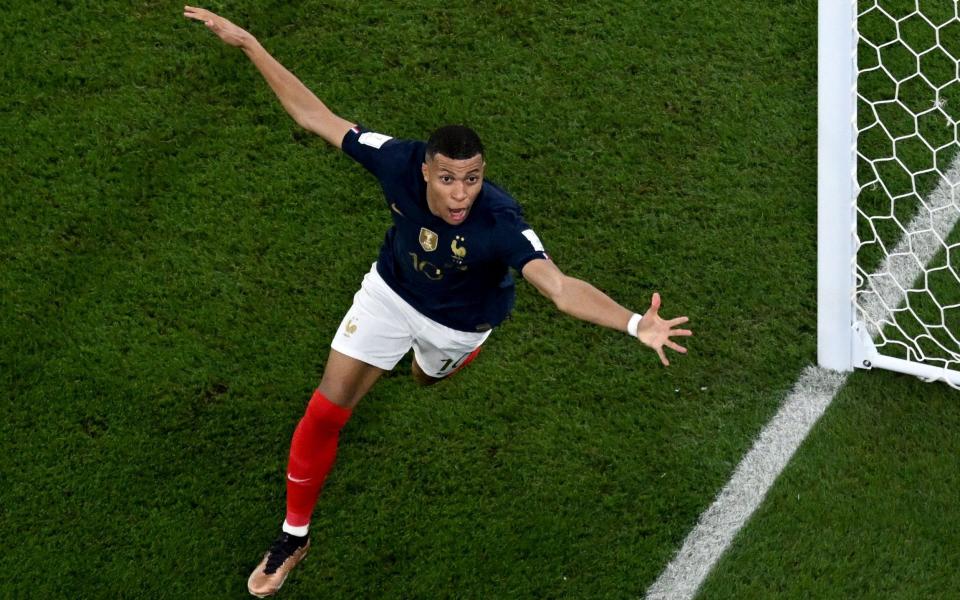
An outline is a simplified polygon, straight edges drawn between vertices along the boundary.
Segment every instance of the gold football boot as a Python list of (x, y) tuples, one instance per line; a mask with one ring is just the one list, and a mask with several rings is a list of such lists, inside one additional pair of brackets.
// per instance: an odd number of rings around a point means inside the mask
[(309, 547), (309, 538), (295, 536), (282, 532), (250, 576), (248, 580), (248, 591), (254, 596), (261, 598), (273, 595), (280, 589), (290, 572), (305, 556)]

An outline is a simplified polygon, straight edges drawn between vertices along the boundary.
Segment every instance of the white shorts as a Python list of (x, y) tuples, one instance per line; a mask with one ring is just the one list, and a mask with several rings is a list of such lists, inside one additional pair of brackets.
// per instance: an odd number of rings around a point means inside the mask
[(435, 378), (442, 378), (453, 372), (468, 355), (485, 341), (491, 332), (464, 332), (444, 326), (421, 314), (391, 289), (377, 272), (375, 262), (372, 268), (364, 277), (360, 290), (355, 294), (353, 304), (344, 317), (330, 346), (338, 352), (385, 370), (391, 370), (412, 346), (416, 362), (424, 373)]

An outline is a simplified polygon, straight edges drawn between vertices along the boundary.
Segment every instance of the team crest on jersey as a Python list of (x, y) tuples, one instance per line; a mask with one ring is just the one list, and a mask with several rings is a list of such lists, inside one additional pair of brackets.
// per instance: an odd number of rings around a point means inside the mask
[(431, 252), (437, 249), (438, 238), (437, 234), (422, 226), (420, 230), (419, 241), (425, 252)]
[(458, 235), (451, 241), (451, 250), (453, 254), (453, 259), (458, 262), (462, 261), (465, 257), (467, 253), (467, 248), (461, 245), (464, 241), (464, 237)]

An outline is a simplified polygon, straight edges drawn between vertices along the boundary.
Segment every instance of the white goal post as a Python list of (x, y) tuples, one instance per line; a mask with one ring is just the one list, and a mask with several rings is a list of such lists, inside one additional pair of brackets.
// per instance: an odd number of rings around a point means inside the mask
[(957, 2), (819, 0), (818, 12), (818, 364), (841, 372), (857, 368), (884, 368), (960, 387), (960, 230), (953, 232), (960, 213), (960, 19)]

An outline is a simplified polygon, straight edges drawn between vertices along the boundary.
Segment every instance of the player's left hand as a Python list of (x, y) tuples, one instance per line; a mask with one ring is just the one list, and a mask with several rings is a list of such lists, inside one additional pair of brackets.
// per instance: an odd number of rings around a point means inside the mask
[(661, 302), (659, 294), (654, 292), (651, 299), (651, 305), (642, 318), (637, 328), (637, 337), (642, 343), (655, 350), (664, 366), (669, 366), (669, 362), (665, 354), (664, 346), (682, 354), (687, 352), (686, 348), (669, 339), (674, 336), (693, 336), (692, 331), (685, 329), (675, 329), (675, 327), (688, 322), (688, 317), (684, 316), (667, 320), (662, 319), (658, 313)]
[(225, 43), (231, 46), (242, 48), (251, 43), (253, 36), (248, 32), (230, 21), (206, 9), (188, 6), (184, 6), (184, 17), (202, 22)]

